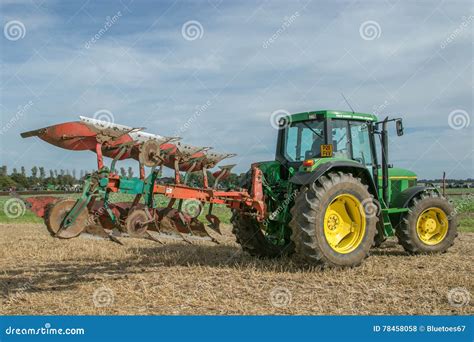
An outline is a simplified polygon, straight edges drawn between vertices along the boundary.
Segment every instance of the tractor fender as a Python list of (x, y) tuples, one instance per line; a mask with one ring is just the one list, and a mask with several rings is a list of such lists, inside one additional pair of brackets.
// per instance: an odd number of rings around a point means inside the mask
[(404, 208), (408, 207), (409, 204), (412, 199), (421, 193), (429, 190), (433, 190), (438, 191), (437, 189), (433, 187), (419, 186), (414, 186), (409, 188), (408, 188), (399, 193), (390, 203), (390, 207), (395, 208)]
[(341, 171), (345, 173), (350, 173), (359, 178), (369, 187), (369, 192), (373, 195), (375, 199), (378, 199), (378, 194), (372, 176), (367, 168), (360, 163), (348, 161), (329, 161), (316, 168), (313, 172), (297, 172), (290, 178), (290, 182), (297, 185), (306, 185), (311, 184), (318, 180), (322, 176), (329, 172), (334, 172)]

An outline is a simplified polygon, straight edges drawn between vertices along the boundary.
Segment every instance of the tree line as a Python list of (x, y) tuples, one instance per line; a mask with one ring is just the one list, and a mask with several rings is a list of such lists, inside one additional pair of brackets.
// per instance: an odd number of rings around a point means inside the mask
[[(39, 166), (34, 166), (27, 172), (26, 168), (23, 166), (9, 170), (6, 165), (0, 166), (0, 190), (5, 191), (14, 190), (68, 190), (74, 187), (78, 187), (86, 174), (93, 171), (81, 170), (78, 172), (74, 169), (51, 169), (47, 170), (43, 167)], [(203, 176), (201, 172), (196, 172), (188, 175), (187, 180), (188, 185), (196, 187), (203, 187)], [(219, 182), (220, 188), (234, 188), (238, 186), (239, 182), (239, 175), (235, 174), (231, 174), (227, 179)], [(125, 168), (121, 167), (117, 172), (123, 177), (134, 177), (135, 173), (132, 167)], [(211, 172), (208, 172), (209, 185), (213, 187), (215, 180)], [(173, 178), (165, 177), (164, 180), (169, 183), (173, 182)], [(183, 174), (180, 179), (184, 180), (187, 175)]]
[(79, 182), (79, 179), (83, 177), (87, 171), (85, 170), (81, 170), (79, 176), (75, 169), (71, 170), (65, 169), (51, 169), (47, 170), (41, 166), (34, 166), (27, 172), (25, 167), (13, 168), (10, 171), (6, 165), (0, 166), (0, 189), (4, 190), (15, 189), (53, 189), (68, 186), (73, 186)]

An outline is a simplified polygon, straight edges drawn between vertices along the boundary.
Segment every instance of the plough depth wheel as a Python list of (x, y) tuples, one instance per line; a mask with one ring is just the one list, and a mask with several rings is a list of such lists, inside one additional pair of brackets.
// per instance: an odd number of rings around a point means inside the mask
[(126, 229), (128, 233), (131, 237), (146, 237), (147, 227), (150, 222), (150, 219), (145, 211), (140, 209), (132, 211), (128, 216), (125, 222)]
[(72, 199), (63, 199), (49, 205), (45, 215), (45, 223), (49, 232), (52, 236), (67, 239), (76, 237), (81, 234), (88, 224), (89, 215), (87, 209), (83, 209), (79, 214), (71, 225), (62, 229), (61, 228), (65, 217), (75, 205), (76, 200)]

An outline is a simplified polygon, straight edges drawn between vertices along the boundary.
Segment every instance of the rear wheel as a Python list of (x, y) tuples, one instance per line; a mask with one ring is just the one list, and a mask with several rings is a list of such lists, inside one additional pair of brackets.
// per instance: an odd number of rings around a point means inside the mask
[(383, 233), (383, 227), (379, 228), (378, 226), (374, 240), (373, 248), (379, 248), (386, 240), (386, 238)]
[[(237, 243), (241, 245), (242, 249), (253, 256), (271, 258), (279, 257), (285, 255), (291, 255), (294, 251), (294, 245), (290, 239), (289, 230), (285, 229), (288, 231), (283, 238), (277, 239), (273, 238), (267, 233), (268, 227), (265, 226), (263, 222), (259, 222), (256, 218), (238, 210), (234, 210), (231, 219), (231, 223), (234, 225), (232, 231), (236, 238)], [(248, 171), (243, 178), (240, 184), (240, 187), (250, 190), (251, 186), (251, 171)], [(267, 221), (267, 223), (274, 224), (270, 221)]]
[(451, 246), (452, 246), (457, 235), (457, 222), (453, 206), (444, 198), (435, 192), (426, 192), (412, 200), (409, 206), (409, 211), (402, 219), (399, 226), (396, 230), (396, 234), (399, 242), (404, 248), (408, 252), (416, 254), (445, 252)]
[(241, 245), (243, 250), (254, 256), (272, 258), (291, 254), (294, 250), (294, 246), (289, 237), (282, 242), (277, 242), (266, 235), (263, 223), (257, 221), (254, 217), (246, 215), (243, 213), (238, 211), (234, 211), (231, 221), (233, 225), (233, 229), (232, 231), (236, 237), (237, 242)]
[(374, 237), (376, 233), (377, 216), (366, 213), (364, 205), (373, 199), (366, 186), (358, 179), (349, 174), (338, 172), (329, 174), (320, 178), (317, 182), (301, 190), (291, 211), (292, 217), (290, 224), (292, 231), (291, 238), (294, 242), (297, 255), (309, 262), (325, 266), (340, 267), (359, 265), (368, 254), (374, 242)]

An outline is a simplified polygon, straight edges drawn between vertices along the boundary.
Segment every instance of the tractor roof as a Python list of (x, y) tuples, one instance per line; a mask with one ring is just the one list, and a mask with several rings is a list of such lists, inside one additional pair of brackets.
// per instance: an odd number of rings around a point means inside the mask
[(316, 111), (297, 113), (291, 115), (291, 121), (294, 122), (309, 120), (314, 119), (318, 117), (331, 118), (344, 119), (364, 121), (378, 121), (377, 117), (373, 114), (362, 113), (333, 110), (320, 110)]

